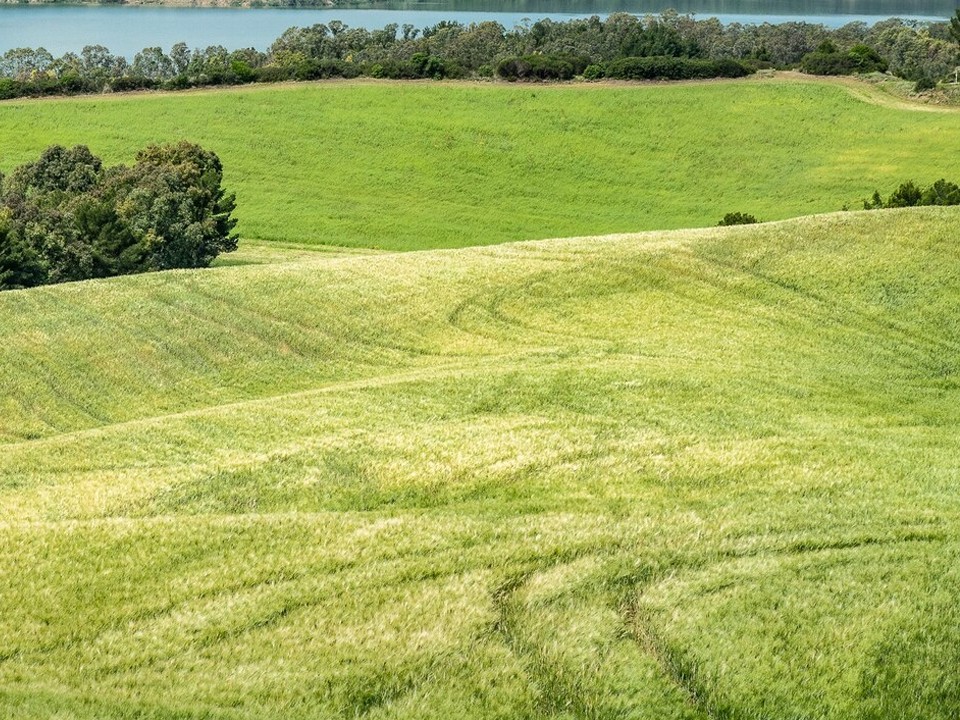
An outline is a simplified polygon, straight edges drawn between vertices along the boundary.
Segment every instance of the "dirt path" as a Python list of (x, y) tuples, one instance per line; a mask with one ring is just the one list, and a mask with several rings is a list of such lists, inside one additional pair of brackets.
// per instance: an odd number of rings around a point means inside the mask
[(794, 71), (779, 71), (772, 75), (772, 79), (788, 81), (838, 85), (847, 89), (849, 93), (859, 100), (875, 105), (900, 110), (937, 113), (960, 113), (960, 106), (953, 105), (949, 106), (927, 104), (896, 97), (877, 85), (850, 76), (812, 76)]

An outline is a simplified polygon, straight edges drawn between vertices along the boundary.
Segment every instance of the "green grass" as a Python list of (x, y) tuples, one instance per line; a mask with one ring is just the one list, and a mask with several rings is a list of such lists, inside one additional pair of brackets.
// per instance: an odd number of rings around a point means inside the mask
[[(128, 162), (144, 144), (186, 138), (218, 151), (226, 167), (225, 184), (237, 192), (241, 234), (247, 239), (406, 250), (493, 244), (506, 241), (715, 225), (727, 212), (743, 210), (767, 221), (858, 206), (877, 188), (885, 195), (907, 178), (923, 184), (960, 177), (960, 126), (955, 115), (912, 112), (868, 104), (837, 85), (765, 78), (729, 83), (632, 86), (339, 82), (196, 92), (0, 103), (0, 171), (33, 159), (50, 143), (85, 143), (109, 162)], [(883, 92), (864, 86), (865, 95)]]
[[(0, 578), (0, 716), (17, 720), (348, 718), (955, 718), (960, 712), (960, 498), (957, 494), (960, 406), (960, 282), (956, 208), (840, 214), (758, 226), (539, 242), (421, 253), (345, 255), (249, 247), (228, 267), (99, 281), (0, 294)], [(497, 89), (488, 92), (548, 95), (573, 90)]]

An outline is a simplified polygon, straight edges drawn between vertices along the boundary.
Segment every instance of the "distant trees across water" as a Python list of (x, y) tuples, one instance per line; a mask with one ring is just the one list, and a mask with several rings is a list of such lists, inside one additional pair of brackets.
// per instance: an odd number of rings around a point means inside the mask
[(236, 222), (231, 216), (235, 199), (221, 187), (222, 167), (217, 155), (187, 141), (169, 145), (150, 146), (139, 152), (133, 165), (108, 168), (84, 146), (48, 148), (37, 161), (20, 166), (5, 178), (0, 175), (0, 290), (166, 269), (206, 267), (220, 253), (236, 250), (237, 238), (232, 232)]
[(351, 28), (338, 21), (285, 31), (265, 52), (251, 48), (230, 52), (218, 45), (194, 50), (179, 42), (168, 53), (159, 47), (145, 48), (130, 61), (96, 45), (56, 58), (42, 48), (17, 48), (0, 56), (0, 98), (153, 89), (179, 89), (200, 86), (364, 76), (392, 79), (498, 77), (510, 80), (561, 80), (573, 78), (674, 79), (739, 76), (761, 68), (800, 68), (814, 74), (839, 74), (885, 70), (909, 80), (938, 79), (950, 75), (960, 63), (960, 10), (955, 23), (923, 24), (892, 19), (868, 26), (860, 21), (832, 30), (820, 25), (797, 22), (758, 25), (722, 24), (715, 18), (700, 20), (673, 12), (644, 18), (624, 13), (559, 22), (547, 19), (508, 30), (495, 21), (468, 25), (446, 21), (419, 31), (411, 25), (390, 24), (379, 30)]

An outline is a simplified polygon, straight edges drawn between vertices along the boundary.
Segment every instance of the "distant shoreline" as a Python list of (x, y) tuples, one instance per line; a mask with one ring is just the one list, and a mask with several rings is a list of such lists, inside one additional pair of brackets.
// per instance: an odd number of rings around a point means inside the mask
[(339, 3), (328, 0), (296, 0), (296, 4), (292, 5), (286, 0), (122, 0), (84, 1), (68, 0), (0, 0), (0, 6), (52, 6), (61, 5), (65, 6), (118, 7), (122, 6), (139, 7), (211, 7), (234, 8), (287, 8), (292, 9), (344, 7), (360, 7), (374, 3), (355, 2)]

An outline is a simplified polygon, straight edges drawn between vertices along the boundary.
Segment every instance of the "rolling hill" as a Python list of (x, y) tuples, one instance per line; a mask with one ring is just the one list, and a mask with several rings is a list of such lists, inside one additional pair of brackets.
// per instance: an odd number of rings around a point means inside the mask
[(230, 266), (55, 286), (0, 294), (0, 577), (0, 715), (10, 718), (451, 718), (955, 718), (960, 712), (958, 421), (960, 417), (960, 280), (956, 208), (832, 214), (754, 226), (564, 239), (412, 253), (325, 253), (250, 245)]
[(528, 84), (358, 81), (262, 86), (181, 93), (153, 93), (0, 103), (0, 172), (35, 159), (49, 144), (86, 144), (109, 164), (128, 162), (144, 145), (187, 139), (217, 152), (225, 165), (224, 185), (237, 193), (239, 231), (245, 240), (405, 250), (474, 246), (532, 239), (710, 226), (729, 212), (741, 210), (768, 221), (862, 206), (862, 200), (878, 189), (885, 197), (908, 178), (926, 186), (941, 178), (960, 180), (960, 124), (957, 111), (916, 113), (867, 83), (854, 87), (781, 75), (741, 81), (667, 84)]

